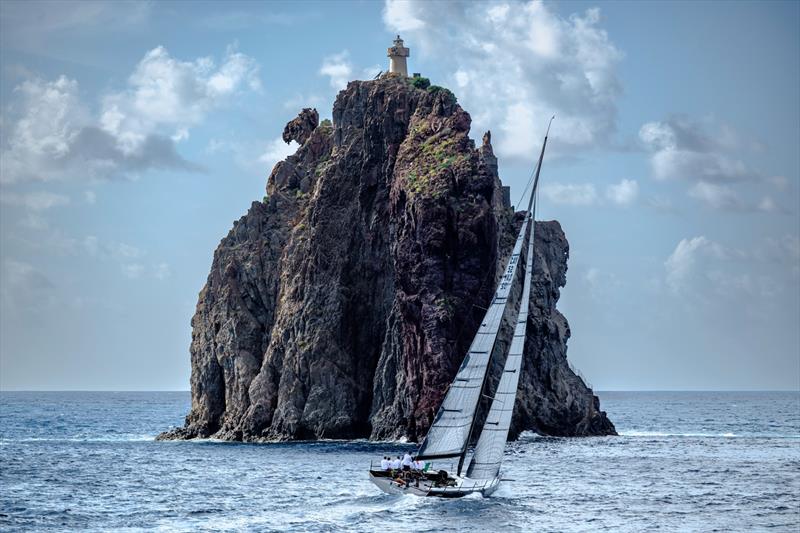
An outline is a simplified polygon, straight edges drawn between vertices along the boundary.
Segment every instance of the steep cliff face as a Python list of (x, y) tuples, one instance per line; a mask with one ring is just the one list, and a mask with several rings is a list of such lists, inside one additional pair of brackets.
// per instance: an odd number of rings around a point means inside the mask
[[(449, 91), (414, 89), (405, 78), (391, 76), (369, 82), (352, 82), (337, 96), (332, 122), (319, 125), (317, 111), (307, 109), (285, 127), (284, 140), (297, 140), (301, 148), (271, 171), (265, 202), (255, 202), (218, 247), (192, 323), (192, 408), (183, 427), (164, 434), (160, 438), (213, 437), (232, 440), (335, 438), (422, 438), (464, 354), (493, 291), (498, 259), (508, 255), (520, 221), (506, 204), (488, 136), (477, 150), (468, 136), (471, 120)], [(555, 308), (560, 287), (564, 285), (568, 244), (557, 222), (537, 223), (535, 287), (524, 372), (514, 420), (515, 431), (530, 429), (553, 435), (595, 435), (615, 432), (592, 393), (569, 369), (566, 359), (567, 322)]]

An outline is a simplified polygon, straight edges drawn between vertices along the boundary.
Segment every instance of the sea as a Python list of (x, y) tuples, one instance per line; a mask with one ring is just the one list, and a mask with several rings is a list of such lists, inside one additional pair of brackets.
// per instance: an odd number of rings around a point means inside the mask
[(249, 444), (212, 441), (156, 442), (157, 433), (181, 424), (191, 404), (188, 392), (0, 392), (0, 531), (105, 531), (413, 532), (602, 531), (800, 531), (800, 392), (599, 392), (602, 404), (621, 436), (590, 438), (551, 438), (528, 434), (507, 445), (501, 487), (490, 497), (473, 496), (450, 500), (383, 494), (366, 479), (369, 462), (415, 449), (413, 445), (387, 442), (337, 441)]

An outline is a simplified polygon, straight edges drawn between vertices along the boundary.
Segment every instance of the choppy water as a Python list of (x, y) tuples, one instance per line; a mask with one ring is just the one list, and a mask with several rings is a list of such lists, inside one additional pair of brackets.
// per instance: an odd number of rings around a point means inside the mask
[(211, 442), (154, 442), (157, 432), (179, 424), (189, 407), (189, 393), (0, 393), (0, 529), (7, 531), (51, 530), (128, 531), (151, 529), (167, 531), (482, 531), (644, 531), (736, 531), (800, 529), (800, 393), (603, 393), (600, 400), (622, 434), (619, 438), (557, 439), (532, 436), (508, 445), (503, 474), (509, 478), (492, 497), (451, 500), (383, 495), (366, 480), (368, 463), (386, 453), (398, 454), (411, 446), (362, 442), (330, 442), (254, 445)]

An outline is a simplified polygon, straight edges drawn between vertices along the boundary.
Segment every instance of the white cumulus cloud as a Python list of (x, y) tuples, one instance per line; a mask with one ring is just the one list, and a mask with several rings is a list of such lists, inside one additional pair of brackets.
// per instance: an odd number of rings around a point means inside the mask
[(258, 161), (266, 165), (271, 168), (278, 162), (283, 160), (290, 155), (294, 154), (299, 147), (299, 145), (295, 140), (287, 144), (281, 137), (278, 137), (269, 142), (261, 155), (259, 156)]
[(129, 78), (127, 89), (105, 95), (102, 99), (99, 115), (95, 117), (81, 100), (78, 81), (62, 76), (54, 80), (30, 79), (15, 87), (9, 113), (4, 119), (4, 137), (1, 152), (0, 183), (10, 184), (28, 181), (47, 181), (64, 179), (93, 180), (132, 175), (151, 168), (199, 169), (177, 154), (175, 143), (188, 137), (190, 128), (200, 123), (210, 111), (241, 90), (259, 90), (258, 67), (254, 60), (230, 48), (219, 66), (210, 58), (182, 61), (172, 58), (162, 46), (146, 53)]
[(597, 189), (591, 184), (563, 184), (555, 183), (542, 186), (541, 194), (552, 203), (557, 204), (577, 206), (584, 206), (596, 204), (598, 198)]
[(351, 63), (348, 50), (343, 52), (329, 56), (324, 59), (319, 71), (320, 75), (328, 76), (331, 87), (338, 90), (343, 89), (352, 78), (354, 70), (353, 64)]
[(667, 285), (674, 291), (679, 291), (683, 286), (693, 269), (698, 260), (698, 254), (711, 253), (719, 255), (722, 253), (719, 245), (711, 241), (704, 236), (698, 236), (698, 237), (682, 239), (678, 244), (675, 249), (665, 262)]
[(615, 205), (625, 206), (633, 204), (637, 200), (639, 189), (638, 182), (635, 180), (623, 179), (617, 184), (609, 185), (606, 189), (606, 198)]
[(608, 205), (622, 207), (632, 205), (638, 197), (639, 186), (636, 180), (623, 179), (619, 183), (607, 185), (602, 196), (596, 186), (590, 183), (576, 184), (553, 183), (542, 185), (541, 194), (550, 202), (554, 204), (577, 206)]
[(175, 138), (182, 139), (188, 137), (188, 128), (201, 122), (209, 111), (220, 104), (222, 100), (244, 89), (259, 90), (258, 66), (254, 60), (230, 47), (220, 64), (216, 65), (212, 58), (205, 57), (190, 61), (182, 61), (171, 56), (162, 45), (147, 52), (128, 79), (128, 88), (124, 91), (108, 95), (104, 100), (100, 122), (104, 130), (115, 136), (125, 151), (134, 150), (142, 144), (148, 135), (157, 132), (166, 133)]
[(684, 179), (692, 181), (723, 182), (740, 181), (752, 176), (752, 171), (741, 161), (722, 152), (726, 149), (707, 134), (703, 125), (680, 117), (674, 117), (662, 122), (647, 122), (640, 128), (639, 137), (642, 142), (651, 153), (651, 164), (654, 177), (659, 180)]
[(770, 195), (763, 195), (757, 200), (750, 198), (739, 189), (747, 182), (758, 187), (769, 186), (779, 188), (785, 187), (785, 179), (778, 176), (768, 178), (742, 160), (742, 156), (761, 144), (754, 141), (747, 141), (729, 126), (711, 120), (699, 121), (683, 116), (672, 116), (664, 120), (649, 122), (642, 125), (639, 132), (639, 138), (642, 144), (650, 153), (650, 162), (653, 177), (658, 180), (667, 181), (671, 180), (689, 182), (688, 195), (707, 207), (719, 210), (746, 212), (780, 212), (785, 211)]
[(475, 130), (494, 129), (497, 152), (504, 157), (535, 158), (549, 116), (558, 115), (552, 133), (553, 153), (580, 150), (609, 143), (616, 130), (617, 113), (616, 106), (621, 89), (616, 67), (623, 56), (601, 25), (600, 11), (595, 8), (563, 18), (547, 4), (537, 1), (500, 3), (468, 2), (437, 2), (390, 0), (385, 3), (383, 18), (388, 29), (401, 33), (413, 57), (439, 57), (447, 53), (446, 79), (439, 82), (458, 88), (458, 98), (473, 115)]
[(386, 25), (391, 27), (398, 31), (405, 32), (425, 28), (425, 22), (417, 17), (416, 10), (418, 3), (405, 0), (386, 0), (383, 12), (383, 19)]

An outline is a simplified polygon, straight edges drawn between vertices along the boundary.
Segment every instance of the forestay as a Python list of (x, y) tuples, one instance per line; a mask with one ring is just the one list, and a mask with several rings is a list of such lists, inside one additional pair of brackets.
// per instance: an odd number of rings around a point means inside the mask
[(518, 236), (512, 253), (491, 304), (488, 309), (454, 380), (451, 385), (419, 450), (418, 457), (425, 459), (455, 457), (460, 456), (465, 452), (476, 410), (483, 386), (488, 364), (508, 302), (525, 236), (529, 225), (530, 217), (526, 217)]
[[(467, 470), (467, 477), (477, 479), (494, 479), (499, 473), (514, 408), (526, 336), (526, 332), (533, 265), (535, 223), (531, 229), (528, 241), (526, 265), (521, 303), (513, 338), (504, 367), (503, 372), (471, 461)], [(528, 218), (533, 218), (529, 212)]]

